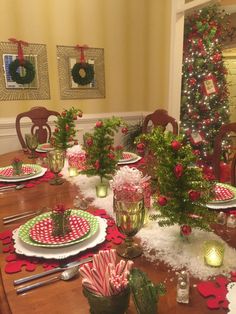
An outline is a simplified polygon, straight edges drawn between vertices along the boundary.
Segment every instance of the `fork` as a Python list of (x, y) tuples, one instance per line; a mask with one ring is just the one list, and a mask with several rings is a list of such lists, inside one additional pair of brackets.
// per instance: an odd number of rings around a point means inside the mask
[(43, 211), (48, 209), (50, 208), (44, 207), (35, 211), (29, 211), (17, 214), (10, 216), (4, 217), (3, 220), (3, 224), (8, 224), (14, 222), (18, 220), (32, 216), (41, 214)]

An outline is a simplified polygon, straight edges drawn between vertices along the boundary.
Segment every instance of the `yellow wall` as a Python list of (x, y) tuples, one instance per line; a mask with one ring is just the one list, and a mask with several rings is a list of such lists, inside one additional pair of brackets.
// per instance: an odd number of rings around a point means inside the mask
[[(78, 107), (86, 113), (151, 110), (165, 106), (167, 99), (168, 50), (169, 40), (168, 26), (169, 20), (169, 0), (42, 0), (0, 0), (0, 41), (7, 41), (11, 36), (28, 42), (46, 44), (47, 49), (51, 100), (0, 101), (0, 117), (14, 117), (17, 113), (27, 110), (31, 107), (42, 105), (59, 111), (63, 108), (74, 106)], [(77, 44), (86, 44), (91, 47), (104, 48), (105, 58), (105, 73), (106, 99), (60, 100), (56, 53), (56, 45), (73, 46)]]

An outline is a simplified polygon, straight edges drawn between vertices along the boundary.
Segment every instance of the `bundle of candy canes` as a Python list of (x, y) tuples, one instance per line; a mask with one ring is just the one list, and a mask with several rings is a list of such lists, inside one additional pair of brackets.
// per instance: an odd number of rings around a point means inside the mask
[(115, 248), (110, 250), (102, 250), (97, 254), (93, 255), (93, 265), (91, 268), (89, 263), (85, 264), (80, 267), (79, 271), (82, 278), (82, 285), (88, 290), (94, 294), (101, 296), (110, 296), (118, 294), (128, 287), (130, 271), (133, 265), (133, 261), (129, 260), (126, 263), (123, 259), (116, 263), (116, 252)]
[(143, 176), (142, 172), (136, 168), (132, 167), (124, 166), (117, 171), (110, 183), (112, 189), (116, 200), (121, 201), (127, 201), (132, 202), (140, 200), (142, 197), (146, 198), (145, 206), (150, 207), (150, 198), (151, 194), (150, 187), (150, 177), (146, 176)]
[(72, 147), (67, 149), (67, 154), (68, 164), (70, 167), (74, 167), (78, 169), (79, 170), (85, 170), (86, 153), (85, 152), (82, 148), (82, 146), (78, 144), (79, 145), (75, 145)]

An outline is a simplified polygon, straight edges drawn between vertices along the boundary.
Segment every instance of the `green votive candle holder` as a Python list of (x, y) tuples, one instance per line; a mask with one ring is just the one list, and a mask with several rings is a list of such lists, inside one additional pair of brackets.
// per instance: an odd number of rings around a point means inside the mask
[(110, 296), (101, 296), (94, 294), (86, 289), (87, 288), (83, 287), (83, 293), (84, 295), (87, 299), (90, 306), (90, 313), (93, 314), (124, 314), (128, 308), (129, 304), (130, 296), (130, 290), (131, 289), (127, 288), (120, 293), (116, 295)]
[(107, 196), (108, 192), (108, 185), (104, 183), (99, 183), (101, 184), (96, 185), (96, 196), (100, 198), (103, 198)]

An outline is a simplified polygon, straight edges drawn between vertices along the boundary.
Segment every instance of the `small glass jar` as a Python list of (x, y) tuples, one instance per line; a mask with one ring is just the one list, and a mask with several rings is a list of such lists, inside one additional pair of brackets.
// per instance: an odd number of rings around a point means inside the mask
[(130, 295), (130, 290), (131, 289), (127, 288), (117, 295), (107, 296), (100, 296), (93, 293), (88, 290), (84, 287), (83, 288), (83, 293), (84, 295), (87, 299), (90, 306), (90, 313), (97, 314), (124, 314), (126, 311), (129, 305)]
[(232, 214), (230, 214), (227, 220), (227, 227), (230, 228), (235, 228), (236, 226), (236, 216)]
[(107, 196), (108, 192), (108, 185), (105, 183), (98, 183), (100, 184), (96, 185), (96, 196), (100, 198), (103, 198)]

